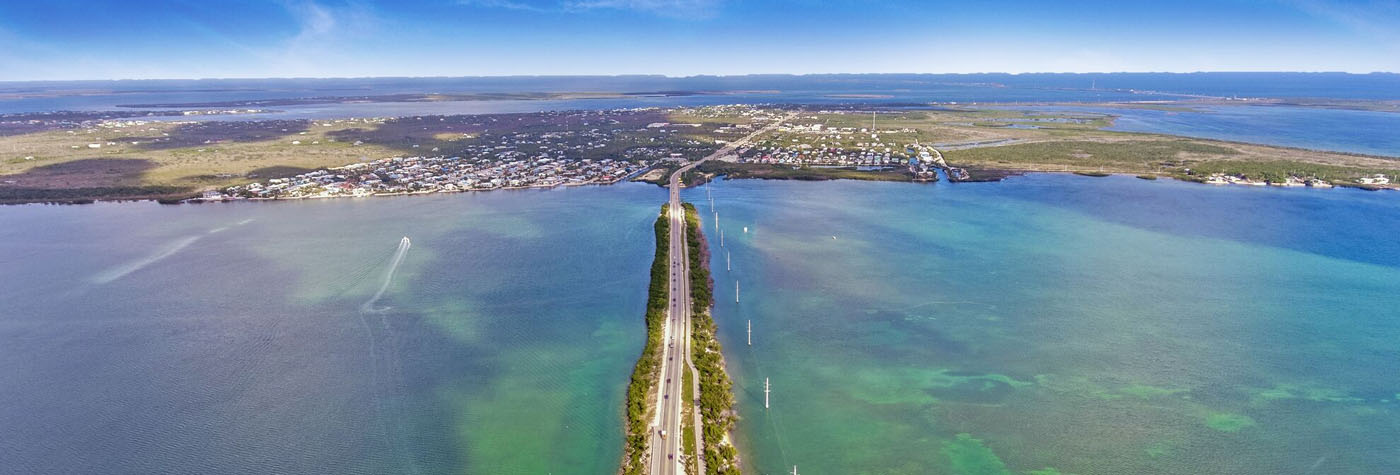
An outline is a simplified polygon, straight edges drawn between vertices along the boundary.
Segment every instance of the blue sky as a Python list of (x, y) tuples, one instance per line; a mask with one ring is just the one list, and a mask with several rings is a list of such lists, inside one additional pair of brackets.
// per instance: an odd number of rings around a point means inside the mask
[(445, 76), (571, 74), (661, 74), (665, 75), (864, 72), (943, 73), (982, 72), (1244, 71), (1400, 71), (1400, 0), (1360, 1), (1291, 0), (1055, 1), (1003, 1), (999, 2), (792, 0), (767, 1), (701, 0), (451, 0), (380, 2), (337, 0), (188, 0), (154, 1), (10, 0), (0, 3), (0, 80), (251, 77)]

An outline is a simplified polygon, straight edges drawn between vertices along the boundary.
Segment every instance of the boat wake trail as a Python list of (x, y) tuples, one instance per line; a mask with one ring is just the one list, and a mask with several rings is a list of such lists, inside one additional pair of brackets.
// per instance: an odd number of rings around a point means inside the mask
[[(97, 274), (90, 279), (94, 284), (104, 284), (109, 283), (170, 256), (182, 250), (202, 238), (203, 234), (181, 238), (168, 244), (156, 252), (143, 258), (108, 269)], [(241, 226), (253, 221), (251, 218), (242, 220), (231, 226), (223, 226), (209, 230), (205, 235), (215, 234), (226, 230), (232, 227)]]
[(1317, 469), (1321, 467), (1327, 460), (1327, 456), (1321, 456), (1305, 473), (1305, 475), (1309, 475), (1317, 471)]
[(223, 226), (219, 227), (209, 230), (207, 234), (215, 234), (229, 229), (233, 227), (242, 226), (247, 224), (253, 221), (253, 217), (239, 221), (233, 225), (227, 226)]
[[(373, 295), (359, 307), (358, 319), (365, 332), (369, 363), (370, 387), (373, 394), (373, 404), (386, 446), (390, 447), (401, 467), (407, 467), (406, 473), (418, 474), (422, 471), (409, 453), (408, 437), (400, 415), (404, 411), (390, 394), (406, 385), (402, 371), (399, 342), (386, 315), (390, 307), (376, 308), (376, 304), (389, 287), (398, 268), (411, 245), (409, 237), (403, 236), (384, 273), (381, 285)], [(371, 325), (369, 314), (377, 314), (382, 328), (377, 329)]]
[(393, 277), (404, 256), (411, 246), (411, 240), (407, 237), (403, 237), (400, 242), (398, 248), (391, 261), (389, 266), (386, 271), (380, 288), (374, 293), (372, 297), (365, 302), (360, 307), (360, 311), (364, 313), (368, 313), (381, 311), (386, 309), (376, 309), (374, 306), (384, 293), (392, 282)]
[(203, 236), (188, 236), (172, 242), (168, 244), (156, 252), (140, 259), (111, 268), (101, 272), (92, 277), (91, 282), (98, 284), (106, 284), (168, 257), (178, 252), (199, 240)]

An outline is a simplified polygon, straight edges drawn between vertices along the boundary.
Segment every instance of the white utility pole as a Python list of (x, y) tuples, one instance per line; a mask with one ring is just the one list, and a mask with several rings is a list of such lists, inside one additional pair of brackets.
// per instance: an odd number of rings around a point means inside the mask
[(764, 391), (765, 395), (765, 409), (769, 409), (769, 394), (770, 392), (769, 379), (765, 377), (765, 387)]

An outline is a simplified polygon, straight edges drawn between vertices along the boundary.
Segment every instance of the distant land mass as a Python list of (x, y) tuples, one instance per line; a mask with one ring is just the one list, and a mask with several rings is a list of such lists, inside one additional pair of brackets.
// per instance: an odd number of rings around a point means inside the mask
[(671, 77), (656, 75), (580, 76), (410, 77), (120, 80), (44, 81), (0, 82), (0, 102), (10, 99), (76, 94), (148, 94), (171, 93), (215, 95), (260, 91), (299, 95), (309, 91), (333, 92), (335, 96), (346, 95), (415, 93), (510, 92), (538, 91), (559, 92), (826, 90), (835, 93), (853, 92), (876, 94), (884, 91), (949, 86), (1000, 86), (1018, 88), (1133, 90), (1188, 95), (1294, 98), (1319, 98), (1386, 100), (1400, 98), (1400, 73), (1357, 74), (1333, 72), (1201, 72), (1197, 73), (1064, 73), (894, 74), (822, 74), (800, 75), (773, 74)]
[[(639, 173), (644, 180), (666, 170), (668, 160), (697, 160), (747, 132), (757, 119), (790, 110), (805, 111), (784, 137), (740, 154), (746, 163), (707, 164), (698, 171), (739, 178), (934, 180), (933, 171), (919, 156), (924, 151), (956, 180), (991, 180), (1021, 172), (1122, 173), (1220, 183), (1350, 186), (1393, 189), (1392, 178), (1400, 175), (1400, 75), (1327, 73), (1144, 73), (1048, 74), (856, 74), (707, 76), (584, 76), (157, 80), (0, 83), (0, 203), (148, 198), (178, 200), (200, 195), (275, 198), (399, 193), (614, 183)], [(392, 170), (422, 166), (423, 159), (453, 178), (407, 179)], [(557, 169), (557, 176), (542, 178), (512, 164), (528, 158)]]

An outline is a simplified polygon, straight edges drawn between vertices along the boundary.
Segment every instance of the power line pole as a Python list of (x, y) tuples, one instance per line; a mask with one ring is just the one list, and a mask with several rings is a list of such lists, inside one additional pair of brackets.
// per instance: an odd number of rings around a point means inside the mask
[(769, 409), (769, 394), (770, 392), (769, 379), (765, 377), (765, 387), (764, 391), (765, 395), (765, 409)]

